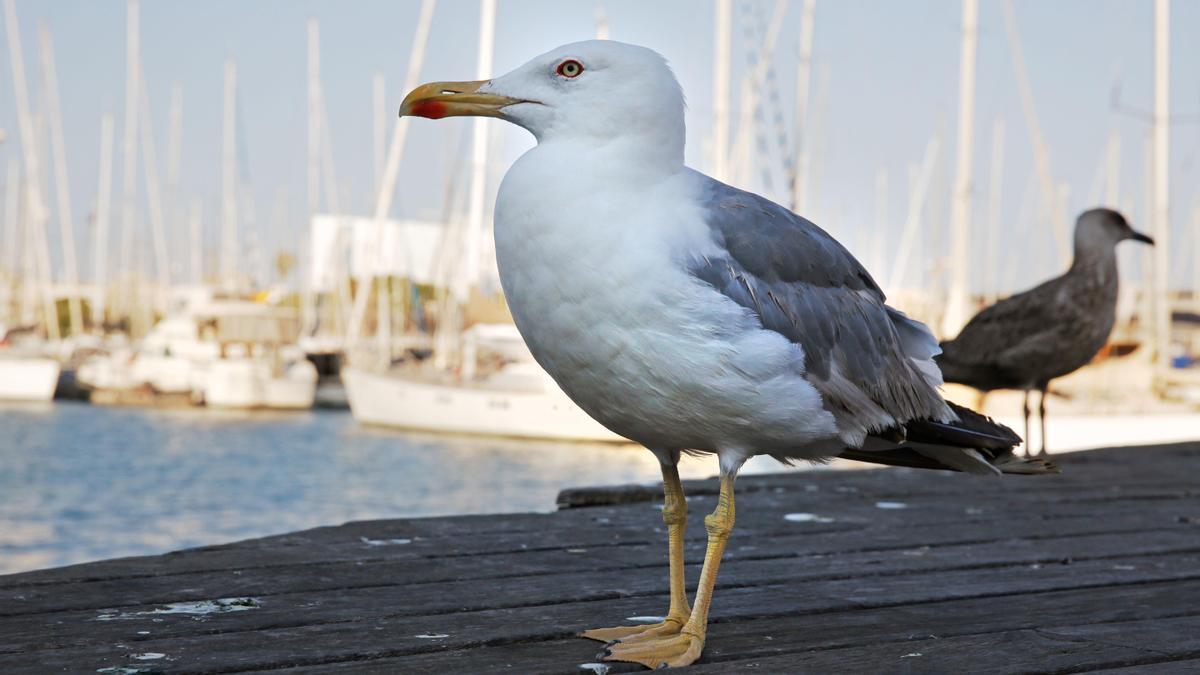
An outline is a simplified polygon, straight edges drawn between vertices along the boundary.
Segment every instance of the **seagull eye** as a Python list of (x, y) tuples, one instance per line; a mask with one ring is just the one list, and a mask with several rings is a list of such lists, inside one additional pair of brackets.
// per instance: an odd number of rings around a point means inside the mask
[(579, 61), (573, 60), (567, 60), (558, 65), (556, 70), (557, 74), (563, 77), (570, 78), (574, 78), (580, 75), (584, 70), (583, 66)]

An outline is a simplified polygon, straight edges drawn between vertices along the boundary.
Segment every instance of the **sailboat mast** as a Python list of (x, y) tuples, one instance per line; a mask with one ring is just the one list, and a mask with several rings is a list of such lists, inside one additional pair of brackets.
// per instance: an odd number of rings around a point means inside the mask
[(604, 6), (602, 2), (597, 2), (594, 14), (595, 30), (595, 39), (602, 40), (608, 40), (610, 34), (609, 25)]
[(199, 199), (193, 199), (191, 206), (189, 217), (190, 251), (190, 263), (192, 283), (196, 285), (203, 284), (203, 239), (201, 213), (201, 204)]
[(5, 268), (8, 274), (8, 282), (19, 277), (20, 253), (22, 249), (22, 237), (18, 223), (20, 200), (20, 164), (16, 156), (8, 157), (8, 172), (5, 185), (4, 196), (4, 244)]
[(105, 321), (106, 288), (108, 264), (108, 240), (111, 209), (112, 170), (114, 137), (114, 119), (112, 113), (105, 113), (101, 118), (99, 182), (97, 195), (95, 232), (93, 243), (93, 294), (91, 312), (92, 324), (102, 327)]
[(814, 28), (815, 0), (805, 0), (802, 8), (799, 53), (799, 61), (797, 67), (793, 132), (794, 136), (792, 184), (791, 189), (791, 207), (793, 211), (802, 215), (807, 212), (806, 196), (809, 166), (810, 162), (805, 140), (807, 128), (808, 104), (811, 80), (812, 51)]
[(730, 84), (732, 14), (732, 0), (716, 0), (714, 70), (714, 127), (712, 139), (712, 174), (718, 180), (726, 182), (729, 178)]
[(936, 132), (927, 144), (922, 162), (919, 169), (911, 178), (910, 193), (905, 221), (898, 247), (889, 270), (888, 282), (885, 289), (889, 292), (896, 292), (904, 282), (910, 258), (917, 241), (917, 237), (928, 194), (928, 190), (940, 147), (940, 136)]
[(316, 19), (310, 18), (307, 24), (307, 92), (308, 115), (307, 142), (307, 182), (308, 214), (310, 218), (319, 210), (320, 198), (319, 190), (320, 154), (320, 86), (319, 25)]
[(1154, 103), (1153, 126), (1153, 220), (1155, 231), (1153, 290), (1155, 301), (1155, 362), (1160, 369), (1168, 368), (1170, 336), (1171, 312), (1169, 292), (1169, 253), (1171, 249), (1169, 238), (1169, 111), (1170, 85), (1169, 43), (1170, 0), (1155, 0), (1154, 9)]
[[(147, 196), (151, 226), (152, 242), (155, 253), (155, 269), (159, 286), (156, 296), (161, 299), (165, 297), (170, 282), (168, 249), (166, 240), (164, 208), (159, 182), (157, 156), (154, 141), (153, 124), (149, 113), (148, 94), (143, 86), (140, 97), (141, 135)], [(145, 77), (139, 63), (139, 79), (144, 83)]]
[(4, 10), (13, 79), (13, 84), (25, 171), (26, 215), (26, 237), (33, 235), (40, 244), (37, 248), (36, 257), (41, 268), (44, 321), (47, 335), (52, 341), (60, 338), (56, 307), (50, 282), (50, 270), (44, 230), (45, 216), (40, 183), (41, 173), (37, 148), (37, 143), (31, 111), (14, 0), (4, 0)]
[(224, 93), (222, 159), (222, 207), (221, 268), (222, 284), (229, 290), (237, 290), (237, 203), (236, 190), (237, 186), (236, 169), (236, 64), (231, 57), (226, 61), (224, 71)]
[[(491, 123), (483, 117), (475, 117), (472, 122), (473, 136), (471, 159), (471, 176), (469, 186), (465, 266), (454, 287), (454, 295), (461, 303), (466, 301), (471, 287), (478, 283), (481, 266), (481, 239), (484, 235), (484, 206), (487, 170), (487, 155)], [(480, 0), (480, 30), (476, 72), (476, 80), (488, 79), (492, 73), (496, 4), (496, 0)]]
[(63, 268), (63, 280), (68, 288), (68, 314), (71, 334), (79, 334), (83, 329), (82, 305), (78, 292), (79, 277), (75, 243), (74, 222), (70, 201), (70, 191), (57, 76), (50, 33), (44, 24), (39, 29), (39, 49), (42, 65), (53, 162)]
[(956, 335), (966, 322), (970, 308), (967, 268), (970, 263), (970, 223), (972, 199), (974, 128), (974, 109), (978, 23), (978, 0), (962, 0), (962, 36), (960, 52), (960, 75), (955, 178), (951, 220), (950, 289), (946, 311), (943, 318), (942, 335)]
[(186, 245), (188, 238), (184, 236), (177, 236), (182, 233), (183, 207), (179, 194), (180, 188), (182, 157), (183, 93), (182, 86), (177, 83), (172, 86), (170, 105), (167, 145), (167, 160), (166, 191), (164, 201), (166, 216), (166, 229), (168, 234), (176, 233), (175, 244), (172, 248), (170, 264), (172, 269), (176, 270), (181, 278), (184, 265), (181, 244)]
[[(140, 47), (139, 0), (128, 0), (126, 10), (126, 56), (125, 115), (123, 133), (122, 162), (122, 229), (119, 243), (120, 255), (120, 270), (127, 274), (131, 270), (136, 212), (137, 146), (139, 98), (140, 84), (139, 77)], [(129, 294), (120, 294), (126, 298), (122, 303), (121, 314), (126, 315), (131, 314)]]
[[(402, 116), (395, 122), (379, 191), (377, 195), (373, 217), (376, 223), (382, 223), (390, 212), (409, 123), (411, 118)], [(423, 0), (420, 9), (404, 83), (403, 91), (410, 91), (417, 86), (426, 46), (436, 0)], [(353, 300), (353, 309), (347, 328), (347, 342), (353, 344), (360, 337), (370, 291), (370, 284), (360, 284)], [(382, 231), (381, 225), (375, 229)]]
[(383, 73), (377, 73), (373, 76), (372, 87), (373, 141), (372, 147), (374, 174), (374, 187), (376, 194), (381, 186), (383, 176), (386, 148), (387, 112), (386, 108), (385, 79)]
[(986, 250), (984, 256), (987, 271), (986, 300), (989, 305), (999, 297), (999, 286), (998, 261), (1000, 221), (1001, 216), (1005, 146), (1005, 120), (999, 117), (994, 121), (992, 133), (991, 163), (989, 175), (988, 210), (986, 241)]

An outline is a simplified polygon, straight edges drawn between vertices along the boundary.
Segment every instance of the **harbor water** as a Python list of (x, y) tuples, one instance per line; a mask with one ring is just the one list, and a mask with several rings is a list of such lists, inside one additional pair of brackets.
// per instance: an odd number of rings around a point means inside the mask
[[(220, 412), (209, 409), (158, 409), (114, 408), (61, 402), (42, 406), (0, 406), (0, 574), (122, 556), (150, 554), (363, 519), (554, 510), (556, 494), (565, 487), (658, 481), (658, 464), (646, 450), (630, 445), (561, 443), (431, 435), (361, 427), (346, 412), (318, 411), (285, 414)], [(713, 458), (685, 458), (681, 470), (685, 477), (707, 477), (717, 471)], [(759, 470), (781, 470), (778, 464), (763, 457)]]

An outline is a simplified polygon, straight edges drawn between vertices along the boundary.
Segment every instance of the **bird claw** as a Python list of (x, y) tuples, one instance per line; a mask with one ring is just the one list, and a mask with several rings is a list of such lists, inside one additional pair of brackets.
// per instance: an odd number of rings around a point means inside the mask
[(692, 664), (700, 657), (704, 644), (704, 638), (680, 631), (678, 634), (644, 638), (632, 643), (623, 643), (606, 650), (608, 653), (601, 660), (637, 663), (651, 669), (680, 667)]

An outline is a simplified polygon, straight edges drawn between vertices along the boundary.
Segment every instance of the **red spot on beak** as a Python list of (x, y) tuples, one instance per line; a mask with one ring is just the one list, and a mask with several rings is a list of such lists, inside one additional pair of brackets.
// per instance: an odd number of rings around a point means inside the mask
[(412, 106), (411, 113), (413, 115), (433, 119), (440, 119), (444, 117), (446, 113), (446, 106), (443, 102), (431, 100), (424, 100), (416, 103)]

